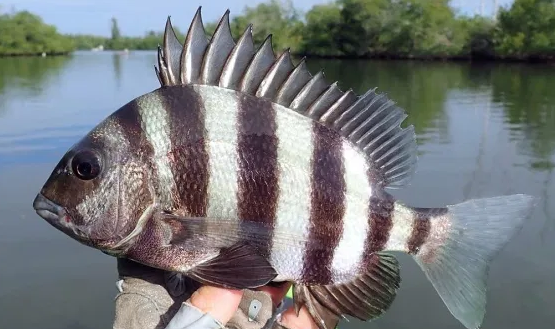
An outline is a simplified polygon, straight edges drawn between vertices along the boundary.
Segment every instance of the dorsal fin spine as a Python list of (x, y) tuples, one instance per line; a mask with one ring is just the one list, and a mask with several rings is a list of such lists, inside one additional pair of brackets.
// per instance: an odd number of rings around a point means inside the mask
[(154, 67), (155, 73), (157, 77), (160, 84), (163, 85), (164, 85), (163, 80), (162, 82), (160, 71), (159, 71), (157, 66), (155, 64)]
[(325, 114), (326, 109), (329, 109), (336, 102), (340, 99), (343, 93), (339, 88), (337, 82), (334, 82), (327, 88), (325, 92), (320, 95), (307, 110), (307, 115), (316, 120), (320, 121), (322, 115)]
[[(170, 54), (174, 52), (178, 52), (181, 50), (182, 46), (177, 37), (171, 23), (171, 18), (172, 17), (168, 16), (165, 29), (164, 36), (164, 46), (163, 50), (164, 54)], [(175, 56), (171, 56), (169, 57), (165, 57), (168, 75), (167, 79), (171, 85), (175, 85), (180, 83), (180, 61), (179, 57)]]
[(291, 103), (290, 108), (298, 112), (305, 113), (309, 106), (327, 89), (329, 85), (325, 81), (325, 79), (323, 71), (319, 71), (316, 75), (312, 77), (310, 81), (307, 82), (295, 97)]
[(180, 55), (181, 82), (184, 84), (195, 83), (198, 81), (205, 51), (208, 46), (209, 41), (206, 34), (202, 20), (201, 11), (201, 7), (199, 7), (192, 21), (184, 43), (182, 52)]
[(396, 120), (394, 124), (393, 124), (385, 130), (384, 130), (376, 136), (371, 136), (378, 131), (378, 127), (374, 127), (366, 132), (357, 140), (357, 144), (362, 146), (366, 146), (370, 143), (381, 140), (394, 129), (402, 123), (407, 116), (405, 114)]
[(224, 66), (221, 77), (219, 81), (219, 86), (232, 89), (237, 89), (241, 80), (242, 76), (244, 76), (245, 72), (255, 53), (252, 32), (252, 24), (249, 24), (233, 49)]
[(320, 121), (328, 125), (333, 127), (335, 121), (352, 103), (356, 101), (357, 97), (353, 90), (351, 89), (346, 92), (321, 116)]
[(255, 54), (250, 63), (241, 81), (240, 91), (250, 94), (254, 94), (267, 73), (275, 62), (275, 55), (272, 48), (272, 36), (270, 33), (266, 38)]
[(256, 95), (258, 97), (262, 97), (272, 99), (277, 95), (278, 89), (283, 83), (289, 74), (291, 73), (294, 68), (294, 66), (291, 60), (290, 49), (286, 49), (279, 57), (272, 66), (260, 84), (257, 90)]
[(228, 9), (218, 24), (210, 42), (209, 43), (203, 59), (201, 71), (201, 84), (214, 85), (218, 83), (225, 64), (235, 45), (231, 32), (229, 21), (229, 9)]
[(168, 71), (166, 61), (163, 54), (162, 47), (158, 44), (157, 51), (157, 55), (159, 66), (159, 79), (163, 85), (168, 85), (170, 84)]
[(365, 108), (370, 103), (371, 99), (369, 96), (373, 93), (373, 90), (370, 90), (361, 96), (357, 97), (357, 100), (338, 116), (338, 117), (334, 122), (334, 128), (341, 131), (345, 132), (344, 126), (357, 112)]
[(363, 125), (368, 122), (372, 122), (372, 121), (376, 123), (380, 122), (381, 116), (383, 114), (383, 110), (387, 108), (388, 106), (387, 102), (383, 102), (380, 104), (381, 100), (388, 99), (381, 95), (379, 95), (374, 98), (372, 98), (368, 104), (361, 110), (354, 114), (354, 116), (348, 120), (342, 128), (342, 130), (350, 136), (355, 132), (357, 128)]
[(281, 87), (279, 88), (276, 100), (277, 103), (286, 107), (289, 107), (291, 103), (297, 94), (312, 77), (310, 73), (306, 68), (305, 57), (300, 62), (289, 75), (285, 80)]
[[(354, 129), (351, 130), (349, 134), (349, 138), (356, 139), (365, 134), (365, 132), (374, 131), (380, 127), (385, 126), (389, 130), (390, 126), (385, 124), (390, 120), (394, 120), (404, 115), (398, 109), (394, 108), (392, 110), (388, 111), (389, 104), (386, 103), (381, 106), (363, 121), (357, 124)], [(404, 118), (398, 123), (400, 124)]]
[(169, 16), (167, 21), (163, 47), (158, 48), (158, 65), (156, 73), (162, 87), (180, 84), (203, 84), (223, 87), (270, 100), (310, 118), (336, 131), (358, 148), (368, 159), (371, 170), (378, 170), (373, 176), (383, 179), (378, 183), (385, 187), (401, 187), (408, 181), (415, 170), (416, 158), (416, 141), (413, 127), (401, 128), (401, 124), (406, 117), (406, 113), (384, 94), (377, 94), (374, 87), (359, 97), (351, 90), (344, 92), (339, 89), (336, 82), (328, 84), (321, 70), (313, 77), (307, 68), (306, 59), (302, 58), (296, 66), (292, 63), (289, 48), (276, 59), (270, 34), (256, 52), (250, 24), (236, 43), (232, 37), (228, 9), (222, 17), (211, 39), (207, 37), (199, 7), (191, 23), (182, 47), (177, 38)]

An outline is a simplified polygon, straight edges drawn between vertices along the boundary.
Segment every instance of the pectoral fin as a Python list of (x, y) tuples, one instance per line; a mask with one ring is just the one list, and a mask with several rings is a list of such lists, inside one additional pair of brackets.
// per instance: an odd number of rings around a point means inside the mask
[(244, 243), (239, 243), (227, 249), (223, 249), (219, 255), (212, 259), (193, 268), (187, 275), (194, 279), (208, 285), (212, 285), (235, 289), (250, 289), (259, 287), (265, 285), (278, 275), (268, 260), (258, 254), (258, 250)]
[[(250, 241), (240, 236), (236, 222), (222, 219), (220, 226), (217, 219), (188, 218), (172, 214), (161, 213), (159, 218), (166, 226), (170, 234), (168, 241), (169, 245), (189, 250), (193, 250), (197, 248), (216, 248), (220, 250), (218, 255), (191, 268), (186, 275), (204, 284), (236, 289), (249, 289), (264, 286), (278, 275), (268, 260), (259, 253), (257, 248), (250, 243)], [(262, 230), (257, 236), (261, 239)]]
[(375, 253), (373, 261), (367, 271), (350, 282), (336, 285), (318, 286), (295, 285), (294, 292), (294, 298), (295, 308), (297, 313), (304, 304), (320, 329), (329, 329), (329, 323), (333, 323), (333, 319), (343, 318), (347, 315), (366, 321), (377, 318), (386, 312), (393, 302), (400, 284), (400, 274), (398, 262), (395, 257), (384, 253)]

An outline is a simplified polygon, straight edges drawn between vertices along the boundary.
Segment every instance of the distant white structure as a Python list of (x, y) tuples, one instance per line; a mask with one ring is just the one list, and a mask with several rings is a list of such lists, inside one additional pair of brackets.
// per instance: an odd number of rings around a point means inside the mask
[[(486, 1), (484, 0), (480, 0), (480, 4), (478, 9), (477, 10), (477, 14), (481, 16), (485, 16), (485, 5)], [(496, 19), (497, 17), (498, 10), (499, 6), (498, 4), (498, 0), (489, 0), (493, 3), (493, 7), (492, 14), (493, 19)]]
[(100, 45), (91, 49), (93, 51), (104, 51), (104, 46), (102, 45)]

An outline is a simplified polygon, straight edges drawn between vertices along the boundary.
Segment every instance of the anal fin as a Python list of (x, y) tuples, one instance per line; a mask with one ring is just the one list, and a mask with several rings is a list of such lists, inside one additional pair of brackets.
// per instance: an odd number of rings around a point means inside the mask
[(223, 249), (219, 255), (201, 264), (196, 266), (187, 273), (188, 276), (204, 284), (234, 289), (247, 289), (256, 288), (265, 285), (277, 276), (276, 272), (268, 261), (258, 253), (257, 249), (245, 243), (237, 243), (229, 248)]
[(389, 309), (394, 300), (401, 281), (398, 261), (394, 256), (384, 253), (374, 253), (374, 260), (366, 271), (350, 282), (336, 285), (317, 286), (295, 285), (294, 290), (294, 302), (297, 313), (304, 304), (320, 329), (334, 329), (329, 325), (341, 317), (350, 316), (366, 321), (380, 317)]

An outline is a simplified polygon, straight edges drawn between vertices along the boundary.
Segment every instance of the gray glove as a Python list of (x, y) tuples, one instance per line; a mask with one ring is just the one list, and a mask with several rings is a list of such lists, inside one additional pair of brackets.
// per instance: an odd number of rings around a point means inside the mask
[(270, 329), (274, 322), (275, 317), (272, 316), (275, 310), (270, 295), (264, 292), (245, 290), (240, 304), (235, 314), (226, 326), (223, 325), (208, 314), (203, 312), (188, 302), (183, 303), (178, 311), (165, 329), (218, 329), (222, 328), (233, 329), (255, 329), (266, 328)]
[(276, 310), (268, 293), (257, 291), (245, 290), (238, 309), (230, 321), (224, 326), (215, 319), (187, 302), (192, 293), (200, 287), (199, 283), (179, 274), (167, 272), (152, 268), (124, 259), (118, 259), (118, 271), (120, 278), (117, 284), (119, 292), (116, 298), (116, 309), (113, 329), (214, 329), (218, 328), (239, 329), (262, 329), (279, 328), (275, 322)]

